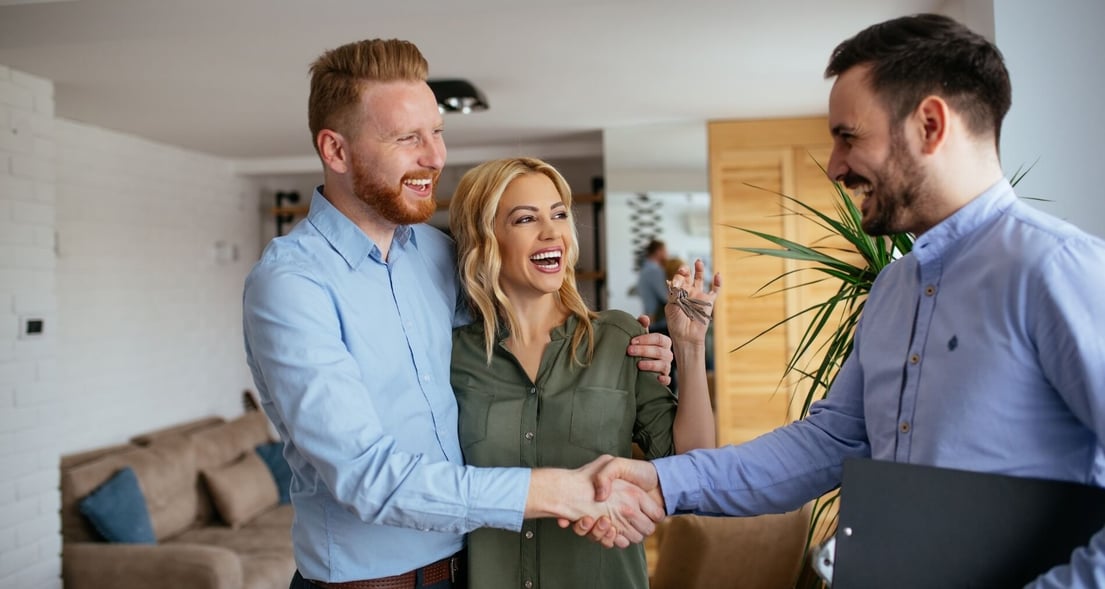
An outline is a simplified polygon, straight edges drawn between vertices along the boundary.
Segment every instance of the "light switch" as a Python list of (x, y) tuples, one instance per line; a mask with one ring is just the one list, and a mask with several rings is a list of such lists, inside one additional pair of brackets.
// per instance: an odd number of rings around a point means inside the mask
[(19, 339), (25, 339), (42, 337), (45, 333), (45, 319), (41, 317), (25, 316), (20, 318), (20, 326)]

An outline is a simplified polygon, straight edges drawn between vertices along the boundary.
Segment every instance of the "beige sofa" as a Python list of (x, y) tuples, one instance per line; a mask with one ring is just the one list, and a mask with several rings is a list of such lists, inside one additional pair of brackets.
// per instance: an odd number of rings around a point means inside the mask
[(789, 513), (744, 517), (711, 517), (692, 515), (679, 515), (668, 518), (658, 528), (656, 542), (656, 559), (650, 577), (651, 589), (792, 589), (804, 565), (804, 549), (812, 504), (808, 504), (801, 509)]
[[(295, 568), (290, 533), (292, 506), (277, 503), (276, 486), (269, 473), (271, 488), (266, 488), (257, 466), (267, 469), (254, 453), (255, 446), (273, 441), (266, 418), (260, 411), (250, 411), (230, 422), (216, 416), (137, 436), (127, 444), (66, 456), (61, 460), (63, 578), (66, 589), (132, 588), (197, 589), (249, 589), (286, 588)], [(157, 544), (125, 544), (104, 542), (79, 509), (79, 501), (127, 465), (135, 472), (146, 503)]]

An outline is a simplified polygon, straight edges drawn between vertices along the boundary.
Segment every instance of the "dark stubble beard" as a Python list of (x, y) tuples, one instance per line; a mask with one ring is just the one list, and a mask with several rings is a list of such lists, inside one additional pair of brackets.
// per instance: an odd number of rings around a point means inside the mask
[(409, 225), (427, 222), (436, 210), (436, 199), (432, 197), (414, 202), (404, 199), (402, 195), (404, 181), (412, 179), (421, 179), (430, 178), (432, 182), (431, 187), (436, 188), (439, 171), (405, 174), (398, 184), (391, 184), (374, 174), (367, 162), (359, 158), (355, 158), (352, 167), (354, 192), (358, 199), (373, 209), (386, 220), (397, 225)]
[[(873, 236), (890, 235), (907, 231), (903, 217), (908, 210), (915, 208), (925, 188), (925, 178), (920, 166), (909, 154), (905, 140), (900, 131), (891, 134), (891, 149), (883, 169), (874, 176), (876, 193), (872, 197), (877, 199), (874, 216), (863, 220), (862, 227), (867, 234)], [(857, 179), (862, 183), (868, 183), (866, 179)]]

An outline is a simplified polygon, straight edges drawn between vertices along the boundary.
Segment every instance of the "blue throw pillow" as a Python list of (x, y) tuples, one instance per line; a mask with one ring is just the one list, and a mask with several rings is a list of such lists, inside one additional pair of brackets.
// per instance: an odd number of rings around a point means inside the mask
[(292, 477), (292, 472), (282, 452), (284, 443), (278, 441), (259, 445), (255, 450), (269, 469), (277, 486), (280, 504), (290, 504), (290, 485)]
[(85, 516), (104, 539), (110, 542), (127, 543), (155, 544), (156, 540), (147, 507), (146, 501), (134, 472), (130, 467), (124, 467), (79, 502), (79, 511)]

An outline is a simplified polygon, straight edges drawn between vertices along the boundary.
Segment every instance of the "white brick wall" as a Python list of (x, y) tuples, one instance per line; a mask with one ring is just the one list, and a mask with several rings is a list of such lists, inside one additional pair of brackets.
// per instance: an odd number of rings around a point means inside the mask
[[(60, 531), (57, 460), (61, 451), (60, 434), (48, 408), (59, 404), (60, 392), (52, 372), (57, 358), (56, 322), (56, 261), (53, 245), (56, 213), (53, 198), (57, 164), (53, 125), (53, 83), (0, 66), (0, 471), (5, 473), (5, 482), (0, 488), (0, 586), (60, 587)], [(29, 314), (46, 320), (46, 335), (35, 339), (19, 339), (20, 318)]]
[[(0, 473), (0, 587), (61, 587), (58, 459), (62, 454), (125, 441), (136, 433), (210, 414), (238, 415), (241, 389), (252, 387), (242, 348), (240, 301), (243, 278), (260, 253), (261, 216), (257, 182), (234, 175), (227, 161), (54, 117), (53, 83), (0, 66)], [(28, 315), (46, 319), (46, 336), (34, 339), (19, 339), (20, 318)], [(236, 260), (216, 257), (218, 241), (237, 251)]]
[[(59, 361), (57, 368), (65, 409), (56, 416), (66, 434), (61, 447), (66, 452), (123, 441), (138, 432), (209, 414), (234, 415), (241, 411), (240, 390), (252, 386), (242, 347), (240, 304), (243, 278), (259, 255), (260, 213), (255, 183), (234, 175), (228, 162), (58, 118), (55, 124), (58, 141), (58, 180), (56, 190), (58, 267), (57, 276)], [(214, 249), (218, 241), (237, 247), (238, 259), (219, 262)]]

